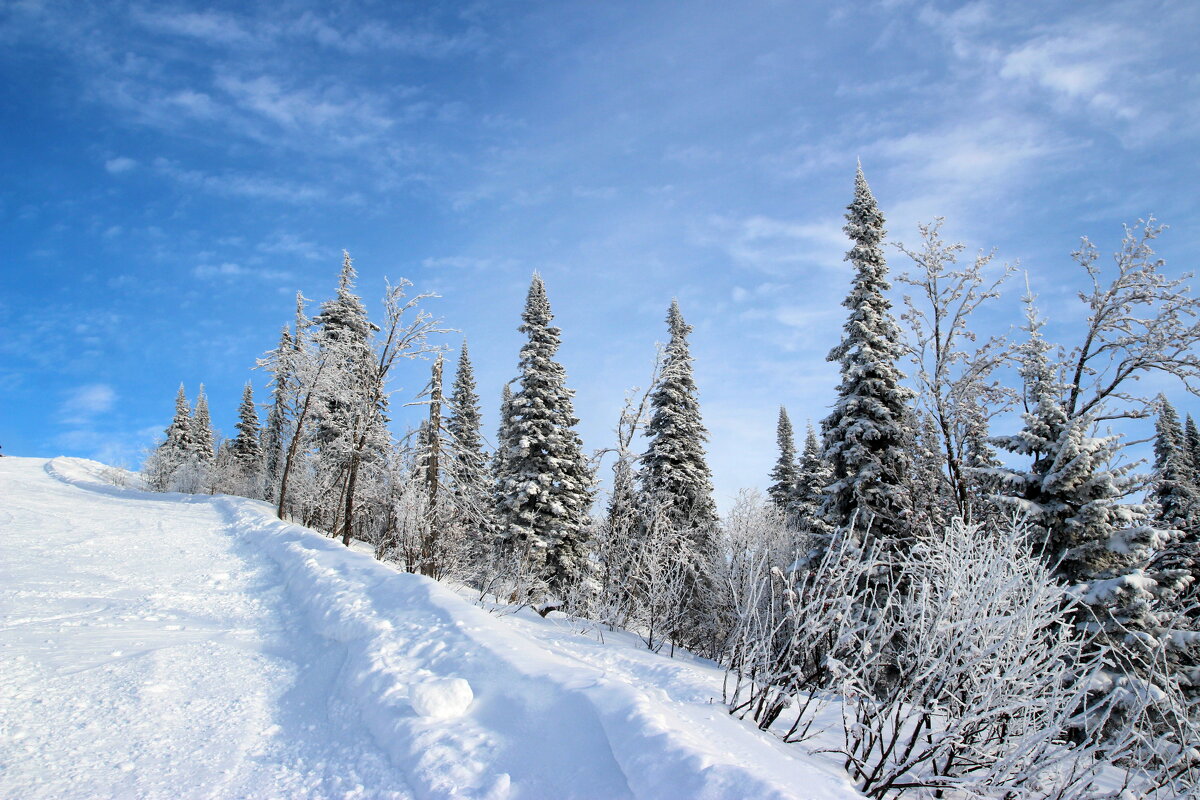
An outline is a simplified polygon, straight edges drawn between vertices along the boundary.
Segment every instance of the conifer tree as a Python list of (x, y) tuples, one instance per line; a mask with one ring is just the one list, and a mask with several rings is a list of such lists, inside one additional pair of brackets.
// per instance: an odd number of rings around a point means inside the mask
[(510, 469), (509, 455), (517, 446), (511, 384), (506, 383), (502, 388), (497, 435), (497, 445), (492, 458), (491, 469), (493, 480), (494, 511), (500, 521), (501, 535), (505, 539), (512, 520), (509, 518), (507, 500), (510, 482), (514, 477)]
[(319, 388), (314, 434), (318, 471), (327, 481), (328, 497), (341, 500), (341, 507), (327, 506), (324, 510), (331, 530), (340, 531), (344, 543), (348, 545), (354, 533), (355, 510), (362, 490), (360, 479), (364, 466), (383, 467), (391, 439), (386, 428), (386, 395), (383, 385), (383, 375), (372, 346), (372, 335), (380, 329), (368, 320), (361, 298), (353, 292), (356, 275), (352, 258), (343, 250), (343, 264), (335, 297), (323, 303), (319, 314), (312, 319), (319, 328), (316, 339), (325, 368), (325, 381)]
[(1195, 480), (1194, 487), (1200, 495), (1200, 431), (1190, 413), (1186, 419), (1184, 431), (1184, 444)]
[(904, 376), (897, 366), (902, 356), (900, 334), (885, 293), (890, 289), (882, 246), (885, 235), (884, 219), (859, 165), (856, 176), (854, 198), (848, 209), (844, 230), (854, 244), (845, 257), (855, 269), (851, 292), (842, 303), (850, 312), (840, 344), (832, 350), (827, 359), (840, 363), (841, 378), (833, 411), (823, 422), (825, 457), (832, 469), (833, 481), (824, 500), (823, 513), (828, 523), (839, 528), (854, 524), (882, 539), (901, 541), (909, 536), (905, 519), (907, 493), (905, 487), (908, 459), (905, 452), (907, 405), (913, 393), (901, 385)]
[(212, 461), (214, 456), (214, 438), (207, 398), (203, 384), (201, 383), (191, 422), (191, 434), (193, 450), (196, 459), (202, 464), (206, 464)]
[(454, 494), (461, 508), (476, 508), (485, 490), (487, 466), (481, 431), (481, 408), (467, 343), (464, 338), (457, 364), (455, 379), (449, 399), (449, 414), (446, 427), (454, 450), (453, 464), (451, 473)]
[(777, 425), (777, 443), (779, 454), (776, 464), (769, 475), (773, 483), (768, 489), (768, 495), (772, 501), (781, 511), (790, 514), (797, 498), (798, 490), (798, 469), (793, 429), (785, 408), (781, 405)]
[(812, 531), (828, 533), (828, 528), (821, 513), (827, 488), (832, 482), (832, 472), (824, 459), (822, 445), (811, 423), (807, 427), (804, 448), (800, 456), (797, 478), (797, 493), (792, 513), (800, 527)]
[(700, 554), (710, 552), (712, 530), (717, 521), (716, 508), (712, 496), (711, 473), (705, 460), (705, 444), (709, 436), (702, 423), (687, 336), (693, 328), (684, 321), (677, 302), (673, 300), (666, 317), (671, 337), (664, 351), (663, 365), (658, 383), (650, 397), (651, 417), (646, 429), (650, 444), (642, 460), (642, 488), (646, 500), (675, 524), (690, 528), (698, 539), (695, 543)]
[(1165, 397), (1160, 397), (1159, 413), (1156, 421), (1155, 454), (1155, 469), (1153, 494), (1159, 508), (1158, 520), (1164, 527), (1181, 530), (1191, 527), (1193, 515), (1197, 511), (1196, 478), (1184, 431), (1174, 408)]
[(650, 442), (641, 462), (642, 502), (648, 525), (641, 538), (647, 552), (661, 551), (682, 569), (680, 591), (675, 595), (678, 608), (668, 616), (668, 632), (673, 642), (705, 652), (714, 648), (718, 603), (715, 576), (717, 559), (717, 517), (710, 472), (705, 455), (706, 430), (702, 422), (687, 337), (693, 328), (685, 322), (677, 302), (673, 300), (666, 316), (670, 337), (664, 350), (660, 376), (650, 396), (650, 418), (645, 431)]
[(294, 376), (290, 367), (293, 342), (288, 326), (284, 324), (278, 346), (259, 364), (268, 368), (272, 373), (271, 383), (272, 403), (262, 435), (263, 472), (266, 498), (274, 498), (282, 470), (289, 433), (289, 409), (294, 389)]
[(564, 369), (555, 359), (560, 342), (560, 329), (550, 324), (553, 317), (541, 276), (534, 273), (519, 329), (529, 339), (521, 349), (519, 386), (510, 403), (509, 431), (502, 431), (502, 484), (500, 491), (505, 529), (501, 533), (507, 547), (523, 554), (532, 570), (555, 592), (562, 591), (584, 568), (584, 545), (594, 481), (575, 427), (578, 421), (573, 412), (573, 391), (566, 387)]
[(911, 448), (909, 489), (910, 495), (908, 505), (912, 512), (911, 527), (916, 535), (920, 536), (945, 525), (956, 510), (956, 504), (945, 471), (946, 460), (941, 448), (942, 440), (934, 417), (928, 411), (919, 414), (919, 424), (915, 425)]
[(245, 465), (257, 465), (262, 458), (261, 433), (256, 407), (253, 398), (253, 390), (251, 382), (246, 382), (238, 414), (238, 421), (236, 425), (237, 434), (232, 444), (233, 452), (236, 458)]
[(174, 417), (165, 431), (164, 440), (147, 460), (144, 469), (148, 482), (152, 488), (158, 491), (167, 491), (171, 489), (172, 478), (177, 469), (192, 459), (194, 450), (191, 429), (191, 414), (184, 387), (181, 383), (177, 393)]

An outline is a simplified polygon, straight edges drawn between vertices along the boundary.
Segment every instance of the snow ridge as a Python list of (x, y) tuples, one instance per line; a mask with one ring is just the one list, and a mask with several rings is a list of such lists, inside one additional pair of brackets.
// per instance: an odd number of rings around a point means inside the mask
[[(217, 498), (235, 530), (258, 543), (282, 568), (291, 599), (303, 608), (316, 631), (347, 646), (347, 660), (339, 683), (378, 743), (397, 764), (408, 765), (411, 788), (424, 798), (597, 797), (791, 798), (799, 796), (790, 788), (681, 742), (662, 715), (662, 701), (628, 685), (607, 680), (601, 671), (547, 651), (516, 632), (501, 629), (496, 619), (431, 579), (395, 570), (309, 530), (273, 519), (261, 504), (233, 498)], [(415, 714), (409, 699), (413, 688), (433, 679), (465, 678), (476, 695), (469, 716), (444, 721)]]
[(545, 798), (695, 798), (709, 800), (858, 797), (843, 776), (729, 717), (719, 702), (705, 704), (709, 692), (719, 693), (718, 671), (652, 655), (642, 649), (603, 645), (558, 631), (546, 620), (500, 619), (471, 604), (446, 585), (392, 568), (310, 530), (278, 520), (265, 503), (233, 497), (160, 494), (115, 487), (102, 464), (59, 457), (44, 466), (47, 475), (86, 490), (160, 506), (165, 519), (174, 516), (170, 503), (207, 504), (216, 512), (213, 536), (230, 536), (277, 564), (284, 598), (301, 627), (289, 635), (326, 641), (343, 661), (326, 701), (354, 715), (385, 757), (404, 772), (409, 791), (422, 800), (515, 800)]

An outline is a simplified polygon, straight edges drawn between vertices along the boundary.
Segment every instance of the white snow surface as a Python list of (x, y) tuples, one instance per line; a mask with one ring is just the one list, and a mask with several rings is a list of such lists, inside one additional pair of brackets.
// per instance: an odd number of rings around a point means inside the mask
[(529, 612), (499, 616), (477, 607), (445, 585), (394, 569), (312, 531), (276, 520), (266, 504), (239, 498), (147, 493), (110, 485), (111, 471), (94, 461), (3, 457), (0, 464), (0, 798), (554, 798), (807, 798), (860, 798), (833, 762), (812, 757), (728, 716), (720, 701), (722, 672), (710, 663), (649, 653), (629, 635), (582, 636), (566, 620), (542, 619)]

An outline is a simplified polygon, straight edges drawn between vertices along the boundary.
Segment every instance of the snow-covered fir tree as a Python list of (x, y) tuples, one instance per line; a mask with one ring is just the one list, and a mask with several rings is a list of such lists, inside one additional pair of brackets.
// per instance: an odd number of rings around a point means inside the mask
[(247, 382), (244, 388), (242, 399), (238, 411), (237, 433), (231, 446), (235, 457), (244, 465), (257, 467), (262, 458), (261, 437), (261, 431), (256, 406), (253, 399), (253, 388), (251, 383)]
[(1184, 428), (1184, 445), (1195, 481), (1194, 486), (1200, 494), (1200, 430), (1191, 415), (1188, 414)]
[(449, 399), (449, 413), (446, 425), (451, 452), (449, 475), (457, 515), (470, 532), (469, 556), (478, 563), (486, 559), (494, 526), (491, 511), (491, 484), (481, 431), (481, 407), (466, 339), (461, 346), (453, 387)]
[(909, 535), (906, 519), (907, 436), (904, 427), (912, 392), (900, 383), (905, 377), (897, 366), (903, 355), (899, 331), (885, 293), (890, 289), (882, 246), (885, 235), (884, 219), (859, 165), (856, 175), (854, 199), (848, 208), (844, 230), (854, 244), (845, 257), (855, 269), (851, 290), (843, 304), (850, 312), (840, 344), (832, 350), (827, 359), (839, 363), (841, 376), (833, 411), (823, 422), (824, 455), (834, 474), (822, 507), (827, 523), (839, 528), (851, 525), (886, 540), (904, 541)]
[(807, 426), (804, 447), (800, 456), (797, 477), (797, 495), (791, 513), (794, 520), (800, 528), (818, 534), (826, 534), (830, 531), (822, 513), (826, 489), (832, 482), (832, 472), (824, 458), (822, 443), (810, 422)]
[(382, 468), (389, 449), (390, 437), (386, 427), (386, 396), (371, 340), (378, 327), (369, 321), (361, 298), (353, 291), (356, 275), (349, 253), (343, 252), (343, 264), (335, 297), (323, 304), (311, 323), (318, 328), (315, 338), (325, 368), (322, 382), (318, 388), (314, 434), (317, 473), (324, 483), (324, 523), (329, 529), (340, 532), (346, 544), (353, 535), (355, 509), (364, 498), (362, 476), (363, 468)]
[(503, 528), (501, 534), (505, 549), (521, 554), (536, 576), (544, 580), (553, 592), (562, 592), (584, 569), (585, 539), (595, 482), (575, 428), (578, 422), (573, 410), (573, 391), (566, 387), (566, 372), (555, 359), (560, 343), (560, 329), (550, 324), (553, 317), (541, 275), (534, 273), (519, 331), (528, 337), (520, 352), (519, 388), (509, 404), (508, 431), (502, 431), (499, 493)]
[(943, 527), (955, 513), (957, 506), (946, 473), (946, 459), (941, 448), (942, 439), (933, 416), (928, 411), (917, 414), (919, 421), (913, 428), (909, 474), (909, 488), (910, 496), (907, 504), (912, 513), (911, 526), (915, 535), (920, 536), (933, 529)]
[(671, 336), (663, 352), (661, 373), (649, 398), (650, 416), (645, 430), (650, 443), (641, 461), (641, 502), (648, 527), (643, 534), (645, 550), (661, 552), (682, 568), (680, 590), (673, 593), (679, 608), (670, 614), (667, 632), (674, 642), (702, 651), (712, 647), (718, 611), (714, 576), (717, 557), (718, 522), (709, 467), (706, 461), (705, 446), (708, 436), (703, 424), (687, 338), (692, 329), (684, 319), (676, 301), (672, 300), (666, 319)]
[(1161, 397), (1156, 426), (1153, 496), (1159, 507), (1158, 521), (1166, 528), (1182, 530), (1191, 527), (1197, 512), (1196, 477), (1184, 431), (1174, 408), (1165, 397)]
[[(705, 447), (708, 435), (701, 419), (698, 395), (687, 338), (692, 329), (685, 321), (676, 301), (672, 301), (667, 317), (670, 338), (664, 352), (663, 366), (658, 382), (650, 396), (651, 415), (646, 430), (649, 446), (642, 459), (642, 489), (646, 502), (665, 513), (671, 521), (693, 529), (697, 537), (709, 537), (717, 518), (709, 467), (706, 462)], [(708, 552), (710, 541), (697, 539), (698, 552)]]
[(191, 440), (195, 457), (202, 465), (211, 462), (215, 454), (214, 438), (209, 407), (204, 385), (201, 384), (194, 409), (190, 429)]
[(781, 405), (777, 425), (777, 436), (778, 458), (769, 476), (773, 483), (767, 490), (768, 495), (775, 506), (785, 513), (790, 514), (798, 493), (798, 473), (797, 456), (793, 428), (785, 408)]
[(244, 388), (242, 399), (238, 411), (237, 434), (229, 445), (230, 452), (238, 484), (235, 489), (248, 496), (257, 497), (262, 494), (263, 466), (262, 433), (254, 400), (252, 384), (248, 381)]
[(191, 413), (184, 387), (181, 383), (177, 393), (174, 415), (172, 421), (165, 430), (164, 440), (147, 459), (143, 468), (149, 485), (157, 491), (169, 491), (172, 487), (172, 479), (177, 469), (192, 459), (194, 450), (191, 432)]
[(271, 372), (271, 406), (262, 434), (264, 496), (273, 500), (277, 491), (285, 457), (285, 452), (290, 435), (289, 411), (294, 390), (294, 379), (290, 366), (294, 344), (288, 326), (284, 324), (278, 347), (258, 363)]
[(1052, 567), (1054, 576), (1082, 599), (1079, 626), (1113, 648), (1113, 681), (1142, 680), (1147, 664), (1160, 659), (1154, 653), (1176, 639), (1173, 600), (1187, 587), (1187, 571), (1177, 563), (1151, 560), (1170, 540), (1168, 533), (1152, 526), (1148, 507), (1125, 500), (1139, 485), (1130, 473), (1133, 465), (1115, 466), (1119, 452), (1119, 436), (1094, 436), (1095, 421), (1091, 412), (1069, 417), (1062, 399), (1066, 390), (1046, 356), (1051, 347), (1040, 335), (1041, 324), (1031, 297), (1025, 297), (1028, 340), (1018, 348), (1025, 393), (1024, 427), (1017, 433), (992, 439), (999, 448), (1029, 461), (1023, 465), (995, 468), (991, 473), (996, 480), (1000, 505), (1019, 512), (1031, 525), (1030, 547)]

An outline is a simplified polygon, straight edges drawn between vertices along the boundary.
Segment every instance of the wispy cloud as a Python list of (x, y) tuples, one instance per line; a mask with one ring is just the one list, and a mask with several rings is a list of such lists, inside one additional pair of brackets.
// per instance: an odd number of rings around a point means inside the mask
[(160, 157), (153, 162), (154, 171), (190, 188), (200, 189), (218, 195), (234, 196), (291, 203), (308, 203), (325, 197), (326, 193), (324, 187), (263, 176), (229, 171), (217, 174), (186, 168), (171, 160)]
[(70, 392), (59, 407), (59, 418), (61, 423), (69, 425), (86, 425), (96, 417), (112, 410), (117, 397), (115, 390), (109, 384), (97, 383), (78, 387)]
[(240, 279), (249, 278), (265, 280), (284, 280), (292, 277), (290, 272), (244, 266), (238, 263), (230, 262), (224, 262), (216, 265), (208, 264), (195, 266), (192, 274), (199, 278), (208, 278)]
[(109, 159), (105, 162), (105, 169), (111, 174), (118, 175), (130, 171), (137, 167), (138, 163), (135, 159), (122, 156)]

